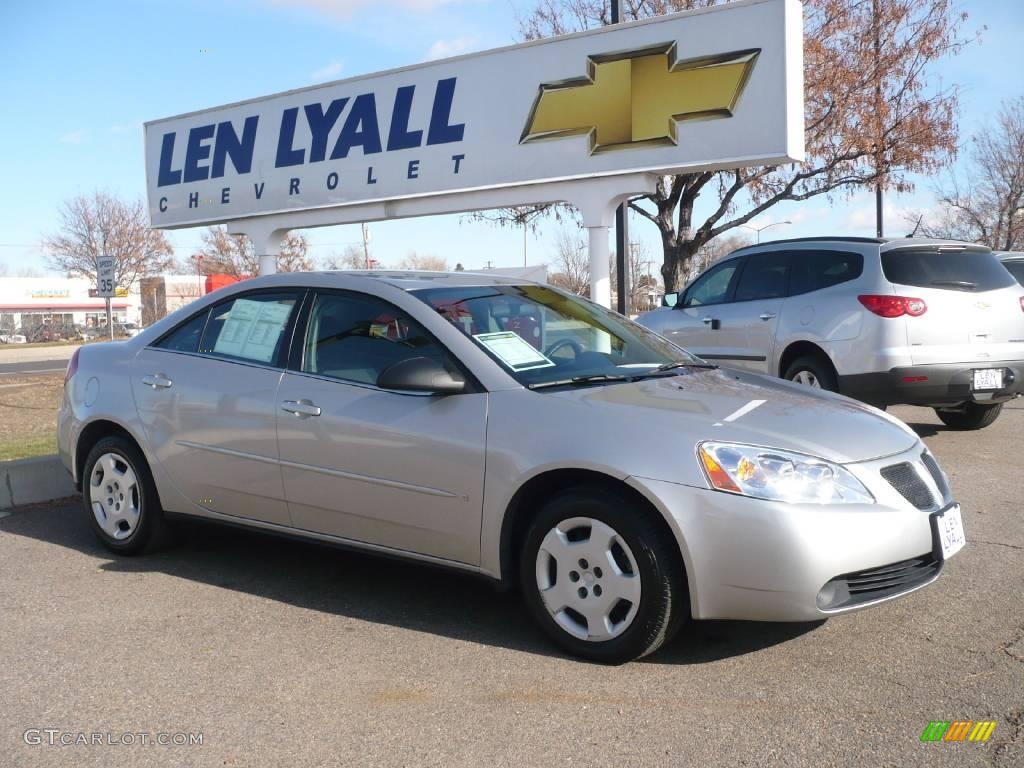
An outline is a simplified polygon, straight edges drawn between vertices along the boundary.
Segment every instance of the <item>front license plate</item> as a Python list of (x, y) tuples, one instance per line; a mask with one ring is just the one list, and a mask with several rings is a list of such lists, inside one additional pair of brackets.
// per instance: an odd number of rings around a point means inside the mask
[(977, 369), (973, 371), (973, 390), (997, 390), (1003, 387), (1003, 369)]
[(938, 537), (943, 559), (948, 559), (958, 552), (966, 543), (960, 507), (957, 503), (934, 515), (936, 533)]

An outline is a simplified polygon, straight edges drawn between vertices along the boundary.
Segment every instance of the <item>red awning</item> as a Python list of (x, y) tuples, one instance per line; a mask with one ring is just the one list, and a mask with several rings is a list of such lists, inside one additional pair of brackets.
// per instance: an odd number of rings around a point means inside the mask
[[(28, 304), (0, 304), (0, 311), (15, 312), (23, 312), (65, 310), (89, 311), (94, 310), (105, 310), (105, 302), (101, 301), (58, 301), (46, 303)], [(129, 305), (126, 301), (112, 301), (111, 306), (115, 309), (127, 309)]]

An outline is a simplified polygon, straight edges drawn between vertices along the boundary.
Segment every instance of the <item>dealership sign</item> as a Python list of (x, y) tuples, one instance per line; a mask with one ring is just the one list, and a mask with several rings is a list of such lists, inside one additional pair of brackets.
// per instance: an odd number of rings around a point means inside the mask
[(638, 172), (679, 172), (799, 161), (803, 155), (802, 20), (799, 0), (742, 0), (719, 7), (682, 13), (339, 81), (147, 123), (144, 130), (150, 220), (157, 227), (187, 226), (259, 215)]

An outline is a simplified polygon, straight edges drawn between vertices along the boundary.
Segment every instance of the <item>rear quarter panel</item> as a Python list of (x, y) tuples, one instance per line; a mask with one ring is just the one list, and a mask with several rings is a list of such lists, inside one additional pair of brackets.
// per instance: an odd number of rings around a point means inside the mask
[(86, 456), (80, 456), (79, 441), (85, 429), (97, 422), (111, 422), (128, 432), (140, 447), (148, 463), (164, 508), (183, 510), (190, 508), (189, 502), (180, 496), (165, 476), (145, 439), (131, 389), (131, 368), (134, 358), (142, 344), (135, 339), (126, 341), (91, 344), (80, 348), (78, 371), (67, 385), (58, 420), (58, 442), (61, 455), (77, 483), (82, 479), (77, 476), (77, 468)]

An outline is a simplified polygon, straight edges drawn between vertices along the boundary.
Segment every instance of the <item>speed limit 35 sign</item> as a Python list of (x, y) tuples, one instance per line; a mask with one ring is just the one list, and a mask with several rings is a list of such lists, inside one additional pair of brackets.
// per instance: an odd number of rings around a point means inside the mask
[(115, 296), (115, 280), (114, 273), (115, 261), (113, 257), (105, 256), (99, 256), (97, 263), (97, 297), (110, 298)]

